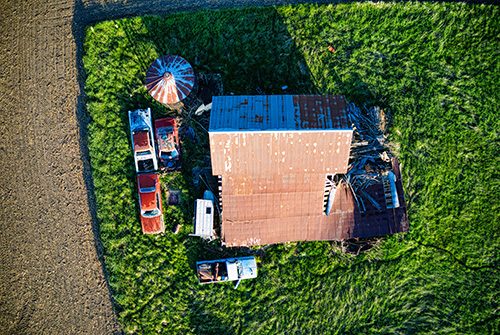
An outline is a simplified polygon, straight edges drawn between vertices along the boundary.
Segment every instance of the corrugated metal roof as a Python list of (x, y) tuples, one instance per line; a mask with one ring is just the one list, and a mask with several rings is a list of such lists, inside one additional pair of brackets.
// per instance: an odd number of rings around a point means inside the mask
[(343, 96), (299, 96), (285, 95), (283, 96), (230, 96), (214, 97), (211, 116), (209, 133), (213, 173), (219, 175), (227, 174), (236, 175), (305, 174), (332, 173), (346, 173), (352, 135), (347, 118), (345, 100)]
[[(244, 246), (304, 240), (335, 240), (391, 234), (408, 230), (408, 226), (405, 205), (395, 209), (387, 209), (382, 183), (369, 186), (365, 190), (368, 195), (384, 206), (381, 210), (365, 203), (366, 211), (361, 213), (350, 188), (345, 183), (338, 186), (329, 216), (323, 213), (325, 197), (325, 175), (330, 174), (342, 174), (347, 172), (348, 161), (353, 132), (349, 126), (346, 113), (346, 104), (343, 96), (242, 96), (214, 97), (209, 132), (213, 174), (222, 176), (222, 234), (227, 246)], [(394, 163), (393, 170), (397, 178), (396, 185), (400, 203), (404, 205), (404, 200), (399, 165)]]
[(279, 174), (263, 175), (225, 175), (222, 177), (224, 186), (223, 190), (223, 194), (237, 195), (254, 194), (281, 193), (304, 192), (309, 192), (322, 190), (324, 182), (325, 176), (324, 174), (287, 174), (277, 175)]
[(223, 220), (233, 221), (270, 219), (321, 214), (323, 203), (323, 193), (324, 175), (317, 174), (313, 175), (300, 174), (298, 175), (277, 175), (255, 176), (223, 176), (222, 182)]
[(342, 131), (326, 131), (304, 132), (300, 131), (280, 132), (236, 132), (232, 133), (218, 132), (209, 133), (212, 164), (212, 170), (215, 175), (259, 175), (282, 174), (314, 174), (343, 173), (347, 172), (349, 154), (352, 137), (352, 129)]
[(333, 95), (279, 95), (267, 96), (260, 95), (258, 96), (217, 96), (213, 98), (210, 122), (210, 131), (260, 131), (293, 130), (342, 130), (351, 129), (347, 116), (345, 100), (343, 96)]
[(317, 214), (322, 212), (323, 205), (322, 200), (322, 194), (317, 192), (299, 192), (295, 193), (272, 193), (253, 195), (231, 195), (223, 196), (223, 203), (224, 209), (223, 214), (223, 218), (231, 221), (238, 220), (250, 220), (271, 219), (313, 215)]
[(243, 190), (247, 192), (256, 188), (252, 178), (246, 178), (245, 185), (239, 190), (236, 184), (244, 178), (232, 179), (226, 178), (226, 184), (223, 177), (222, 199), (224, 208), (222, 230), (224, 240), (227, 246), (242, 246), (261, 245), (291, 241), (332, 240), (339, 240), (388, 235), (404, 232), (408, 232), (409, 228), (404, 193), (402, 185), (399, 161), (394, 157), (392, 170), (396, 177), (396, 185), (399, 201), (401, 206), (395, 209), (386, 207), (383, 185), (380, 183), (369, 186), (365, 191), (383, 207), (379, 211), (369, 202), (365, 202), (366, 211), (361, 213), (350, 189), (346, 184), (340, 184), (337, 189), (330, 216), (323, 215), (323, 190), (318, 181), (311, 181), (311, 188), (316, 188), (316, 192), (311, 191), (303, 184), (302, 189), (306, 192), (300, 192), (300, 185), (295, 188), (296, 192), (281, 193), (280, 189), (285, 185), (281, 176), (277, 176), (268, 184), (273, 186), (277, 193), (267, 192), (243, 195), (237, 193)]
[(339, 240), (344, 239), (348, 234), (349, 227), (355, 226), (354, 203), (352, 197), (352, 193), (341, 186), (335, 200), (335, 210), (328, 216), (322, 214), (322, 194), (318, 194), (320, 199), (316, 199), (320, 206), (315, 206), (315, 213), (305, 212), (297, 215), (297, 211), (306, 210), (311, 200), (307, 198), (298, 199), (290, 203), (290, 208), (294, 207), (296, 212), (289, 212), (290, 216), (286, 217), (281, 217), (246, 220), (232, 220), (224, 218), (223, 225), (223, 237), (227, 246), (242, 246), (261, 245), (294, 241)]

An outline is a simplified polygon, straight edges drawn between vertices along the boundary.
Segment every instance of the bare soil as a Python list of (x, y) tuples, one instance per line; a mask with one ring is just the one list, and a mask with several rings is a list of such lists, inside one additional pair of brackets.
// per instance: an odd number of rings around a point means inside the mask
[(121, 333), (114, 311), (101, 261), (90, 185), (88, 163), (82, 150), (82, 122), (78, 110), (80, 89), (76, 64), (77, 46), (72, 32), (74, 3), (66, 0), (38, 1), (37, 0), (2, 2), (0, 8), (0, 201), (0, 334), (106, 334)]

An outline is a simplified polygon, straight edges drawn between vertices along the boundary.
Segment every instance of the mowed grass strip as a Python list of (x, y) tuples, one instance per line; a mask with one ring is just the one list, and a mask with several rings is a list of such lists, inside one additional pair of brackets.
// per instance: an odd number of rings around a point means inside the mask
[[(121, 323), (127, 333), (204, 334), (262, 333), (494, 333), (499, 327), (500, 285), (498, 281), (500, 167), (500, 92), (500, 15), (498, 7), (448, 3), (442, 4), (420, 3), (357, 3), (325, 6), (308, 5), (177, 14), (163, 18), (151, 16), (103, 22), (87, 28), (85, 41), (86, 103), (89, 119), (89, 146), (101, 234), (109, 278)], [(244, 282), (234, 291), (231, 284), (199, 286), (193, 266), (197, 260), (219, 258), (199, 241), (190, 237), (193, 201), (203, 190), (193, 188), (192, 171), (209, 154), (206, 134), (197, 122), (188, 122), (198, 134), (198, 145), (183, 137), (183, 173), (161, 179), (170, 188), (184, 190), (182, 207), (164, 207), (167, 233), (154, 236), (142, 236), (127, 116), (127, 111), (151, 106), (155, 118), (174, 114), (153, 100), (142, 87), (147, 66), (157, 57), (174, 53), (187, 59), (198, 72), (222, 74), (225, 93), (244, 94), (282, 94), (284, 85), (291, 94), (340, 94), (359, 105), (377, 105), (391, 111), (390, 144), (402, 160), (411, 232), (404, 237), (392, 236), (370, 253), (355, 257), (341, 255), (333, 242), (288, 243), (271, 247), (261, 259), (259, 278)], [(184, 224), (178, 236), (169, 232), (177, 222)], [(329, 44), (336, 52), (326, 50)]]

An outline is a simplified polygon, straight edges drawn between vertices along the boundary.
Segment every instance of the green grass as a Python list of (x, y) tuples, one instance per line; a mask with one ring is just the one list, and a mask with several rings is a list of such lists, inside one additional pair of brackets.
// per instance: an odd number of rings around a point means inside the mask
[[(87, 28), (85, 41), (86, 103), (90, 118), (88, 138), (101, 234), (110, 282), (120, 322), (127, 333), (207, 334), (260, 333), (302, 334), (357, 333), (493, 333), (500, 328), (499, 238), (500, 218), (500, 111), (500, 13), (498, 7), (455, 4), (407, 3), (354, 4), (331, 6), (306, 5), (291, 7), (186, 13), (165, 17), (145, 17), (103, 22)], [(183, 206), (165, 209), (166, 234), (145, 237), (141, 232), (127, 116), (127, 111), (151, 106), (154, 118), (174, 114), (149, 96), (143, 87), (146, 69), (157, 56), (176, 53), (188, 59), (197, 72), (222, 74), (225, 93), (256, 94), (258, 88), (269, 94), (280, 94), (285, 84), (291, 94), (343, 94), (356, 104), (378, 105), (391, 110), (393, 118), (389, 131), (392, 146), (402, 161), (411, 232), (403, 238), (393, 235), (371, 252), (357, 257), (341, 255), (333, 242), (288, 243), (271, 247), (262, 258), (258, 279), (243, 282), (236, 291), (231, 284), (199, 286), (193, 266), (197, 260), (220, 257), (195, 238), (190, 237), (193, 200), (203, 192), (193, 188), (191, 169), (203, 165), (203, 156), (208, 154), (208, 139), (199, 125), (191, 120), (200, 140), (199, 146), (184, 138), (183, 173), (162, 180), (172, 188), (183, 190)], [(170, 234), (175, 222), (184, 223), (179, 235)], [(334, 54), (326, 50), (329, 43), (337, 50)]]

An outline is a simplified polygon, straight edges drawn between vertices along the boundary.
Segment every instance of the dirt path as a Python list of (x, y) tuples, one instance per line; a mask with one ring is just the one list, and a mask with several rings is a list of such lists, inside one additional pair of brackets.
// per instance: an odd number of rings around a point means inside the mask
[(86, 147), (86, 120), (83, 116), (83, 76), (81, 70), (83, 27), (88, 23), (126, 16), (149, 14), (166, 14), (176, 11), (240, 6), (284, 4), (282, 1), (183, 1), (95, 0), (91, 1), (49, 0), (0, 0), (0, 273), (0, 334), (120, 334), (121, 330), (116, 319), (102, 261), (101, 245), (98, 237), (91, 178)]

